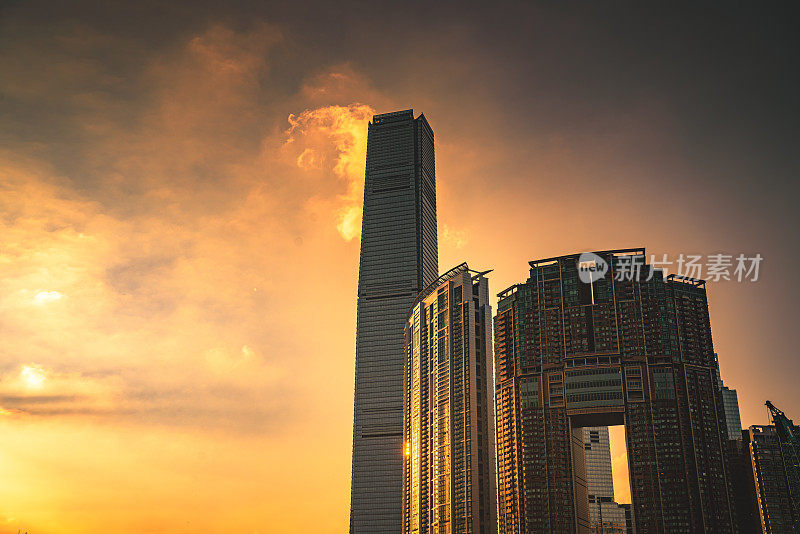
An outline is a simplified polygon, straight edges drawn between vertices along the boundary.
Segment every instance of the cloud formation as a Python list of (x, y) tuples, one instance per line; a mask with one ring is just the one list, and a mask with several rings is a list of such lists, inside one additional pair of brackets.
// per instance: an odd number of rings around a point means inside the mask
[[(0, 422), (8, 485), (0, 486), (1, 512), (9, 518), (9, 525), (44, 532), (143, 531), (195, 531), (185, 520), (199, 502), (205, 502), (205, 531), (263, 524), (264, 512), (253, 513), (254, 503), (266, 499), (278, 507), (291, 506), (282, 492), (251, 488), (246, 480), (288, 480), (287, 466), (263, 458), (308, 456), (308, 470), (342, 462), (347, 454), (332, 453), (326, 443), (308, 439), (319, 432), (346, 436), (347, 399), (326, 400), (352, 372), (352, 356), (339, 350), (331, 359), (331, 339), (344, 340), (341, 325), (327, 324), (326, 309), (310, 305), (323, 295), (349, 291), (351, 283), (332, 289), (315, 261), (341, 253), (331, 236), (353, 237), (361, 225), (351, 216), (363, 186), (365, 127), (373, 109), (346, 99), (333, 106), (324, 102), (356, 88), (360, 77), (342, 65), (314, 72), (295, 92), (281, 93), (270, 79), (270, 55), (283, 39), (281, 32), (264, 22), (242, 30), (212, 24), (147, 55), (126, 78), (136, 89), (124, 88), (110, 66), (98, 61), (81, 68), (77, 53), (103, 46), (113, 55), (126, 49), (125, 38), (72, 27), (58, 29), (50, 39), (65, 45), (64, 94), (37, 79), (51, 74), (4, 61), (20, 79), (8, 95), (20, 104), (45, 99), (61, 102), (66, 112), (49, 120), (67, 133), (58, 141), (43, 129), (35, 146), (18, 137), (0, 148), (0, 292), (0, 328), (5, 334), (0, 353)], [(109, 511), (116, 505), (87, 488), (75, 502), (64, 486), (71, 465), (86, 465), (90, 487), (112, 485), (102, 472), (116, 473), (126, 488), (120, 498), (142, 503), (133, 515)], [(176, 500), (200, 470), (228, 468), (211, 479), (203, 496)], [(46, 450), (45, 441), (60, 443), (44, 485), (30, 474)], [(291, 151), (300, 146), (319, 159), (316, 169), (301, 168)], [(176, 442), (171, 453), (139, 440), (118, 438), (138, 431), (160, 442)], [(215, 448), (212, 466), (183, 458), (185, 451)], [(111, 459), (135, 453), (139, 447), (149, 466)], [(167, 516), (152, 512), (152, 499), (174, 502)], [(322, 532), (343, 520), (332, 510), (320, 524)], [(93, 460), (81, 453), (81, 441), (102, 449)], [(142, 488), (143, 476), (160, 478), (163, 489)], [(225, 497), (216, 490), (222, 480), (236, 488)], [(17, 46), (32, 59), (38, 59), (24, 39)], [(342, 264), (327, 269), (343, 277)]]
[(298, 115), (289, 115), (290, 128), (286, 131), (287, 140), (283, 148), (299, 152), (296, 160), (297, 166), (305, 171), (316, 172), (324, 179), (333, 174), (346, 185), (346, 192), (337, 195), (334, 209), (337, 214), (337, 229), (342, 238), (349, 241), (361, 235), (361, 205), (363, 198), (366, 153), (367, 125), (376, 112), (372, 107), (362, 104), (352, 104), (348, 106), (329, 106), (304, 111)]

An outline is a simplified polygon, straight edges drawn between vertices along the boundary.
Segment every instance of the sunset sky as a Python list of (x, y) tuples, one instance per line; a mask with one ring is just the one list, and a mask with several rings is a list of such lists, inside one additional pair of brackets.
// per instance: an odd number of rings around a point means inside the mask
[(472, 268), (488, 269), (492, 294), (527, 278), (528, 260), (583, 251), (643, 246), (652, 254), (762, 254), (759, 281), (708, 283), (714, 343), (726, 385), (738, 390), (743, 425), (767, 424), (766, 399), (800, 420), (799, 178), (798, 20), (786, 10), (724, 4), (702, 11), (675, 4), (645, 11), (639, 4), (486, 4), (480, 9), (458, 4), (342, 2), (320, 4), (111, 2), (89, 4), (11, 1), (0, 6), (0, 533), (223, 533), (344, 532), (348, 528), (357, 273), (367, 123), (373, 114), (409, 108), (425, 115), (435, 131), (440, 270), (467, 260)]

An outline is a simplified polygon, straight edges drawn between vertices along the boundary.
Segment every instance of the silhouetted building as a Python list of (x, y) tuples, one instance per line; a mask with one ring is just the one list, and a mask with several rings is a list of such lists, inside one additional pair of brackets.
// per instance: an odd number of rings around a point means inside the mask
[(434, 143), (433, 132), (422, 114), (415, 120), (412, 109), (375, 116), (369, 126), (367, 151), (358, 294), (350, 532), (358, 534), (400, 532), (402, 524), (403, 418), (403, 331), (407, 313), (417, 294), (438, 276)]
[(530, 279), (500, 293), (495, 324), (495, 374), (498, 452), (498, 514), (502, 534), (587, 532), (590, 526), (582, 427), (625, 424), (633, 520), (637, 532), (734, 532), (725, 446), (727, 432), (716, 375), (705, 282), (671, 275), (667, 278), (644, 263), (644, 249), (630, 249), (586, 255), (571, 255), (530, 262)]
[(632, 505), (628, 503), (619, 504), (620, 510), (622, 508), (625, 519), (625, 534), (634, 534), (635, 532), (634, 522), (633, 518)]
[(497, 532), (491, 330), (491, 308), (489, 304), (488, 281), (484, 273), (472, 273), (464, 263), (440, 277), (419, 295), (409, 313), (405, 331), (404, 468), (403, 532), (407, 534), (459, 533), (492, 534)]
[(749, 448), (755, 482), (755, 489), (763, 534), (794, 534), (794, 521), (789, 489), (789, 484), (785, 470), (781, 447), (775, 427), (771, 425), (764, 426), (754, 425), (749, 428)]
[(736, 522), (740, 532), (744, 534), (762, 532), (761, 523), (756, 494), (753, 467), (749, 448), (750, 440), (749, 429), (740, 430), (743, 439), (728, 440), (727, 444), (732, 490), (732, 499)]
[(749, 449), (749, 431), (741, 429), (741, 423), (736, 389), (731, 389), (724, 385), (717, 362), (716, 376), (722, 403), (721, 407), (726, 426), (726, 450), (728, 459), (729, 477), (731, 489), (731, 499), (734, 518), (739, 531), (743, 533), (761, 532), (761, 528)]

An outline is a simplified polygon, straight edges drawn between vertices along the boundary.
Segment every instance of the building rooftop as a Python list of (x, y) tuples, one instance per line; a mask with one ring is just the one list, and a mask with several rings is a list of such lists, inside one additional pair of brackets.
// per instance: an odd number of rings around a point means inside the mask
[(382, 124), (388, 122), (398, 121), (402, 120), (413, 119), (413, 109), (408, 109), (399, 111), (382, 114), (374, 115), (373, 118), (373, 124)]

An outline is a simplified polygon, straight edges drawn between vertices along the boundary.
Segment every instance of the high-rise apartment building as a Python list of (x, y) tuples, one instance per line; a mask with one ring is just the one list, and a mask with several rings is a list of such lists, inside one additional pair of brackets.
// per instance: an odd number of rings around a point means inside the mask
[(705, 282), (672, 275), (665, 278), (660, 271), (645, 264), (645, 249), (629, 249), (559, 257), (530, 262), (530, 279), (500, 293), (495, 324), (495, 384), (496, 390), (499, 520), (502, 534), (589, 532), (589, 520), (583, 427), (625, 424), (633, 519), (637, 532), (658, 533), (735, 532), (725, 449), (726, 431), (721, 397), (717, 383)]
[(599, 531), (601, 524), (603, 531), (609, 534), (613, 532), (625, 533), (625, 510), (619, 506), (614, 497), (613, 475), (609, 433), (608, 426), (583, 428), (584, 449), (589, 510), (589, 519), (591, 528)]
[(755, 484), (755, 490), (763, 534), (793, 534), (795, 530), (789, 484), (785, 468), (781, 445), (775, 427), (771, 425), (754, 425), (749, 428), (749, 447)]
[(374, 116), (368, 131), (364, 199), (358, 291), (350, 532), (354, 534), (400, 532), (402, 526), (403, 412), (404, 327), (408, 311), (419, 292), (438, 277), (438, 270), (434, 145), (433, 131), (423, 115), (414, 118), (412, 109)]
[(465, 263), (447, 272), (420, 293), (409, 313), (405, 330), (404, 467), (403, 534), (459, 533), (494, 534), (497, 530), (494, 439), (494, 410), (492, 368), (491, 313), (486, 274), (470, 271)]

